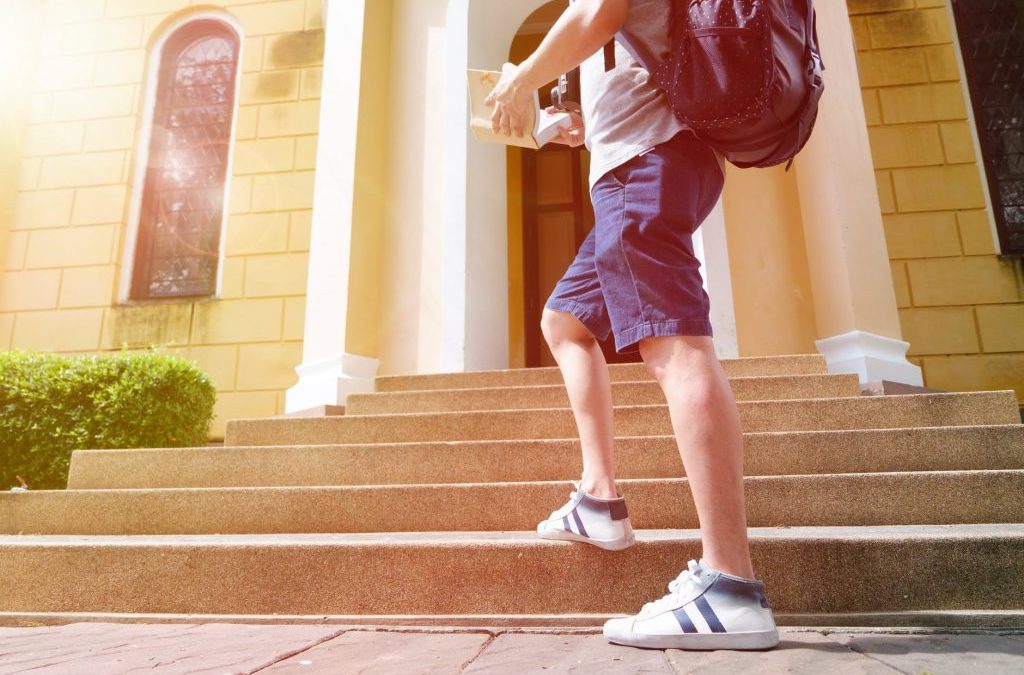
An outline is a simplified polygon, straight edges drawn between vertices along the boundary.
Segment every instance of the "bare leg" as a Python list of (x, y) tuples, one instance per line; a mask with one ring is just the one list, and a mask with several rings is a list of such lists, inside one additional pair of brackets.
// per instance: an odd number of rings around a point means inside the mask
[(611, 387), (607, 363), (596, 339), (585, 325), (570, 313), (545, 308), (542, 313), (541, 326), (542, 332), (561, 371), (580, 436), (583, 459), (583, 475), (580, 486), (586, 493), (599, 498), (614, 498), (618, 496), (615, 485), (614, 469)]
[(639, 341), (640, 352), (648, 370), (660, 384), (667, 400), (672, 425), (699, 519), (704, 559), (709, 567), (744, 578), (754, 578), (749, 552), (743, 484), (743, 443), (739, 413), (730, 385), (715, 353), (712, 338), (705, 336), (656, 336)]

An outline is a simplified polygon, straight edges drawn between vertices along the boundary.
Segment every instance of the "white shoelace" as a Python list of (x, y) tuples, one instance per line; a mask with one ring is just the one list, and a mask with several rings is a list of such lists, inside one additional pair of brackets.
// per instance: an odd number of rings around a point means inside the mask
[(658, 611), (679, 606), (683, 597), (688, 591), (702, 587), (698, 577), (703, 571), (703, 567), (695, 560), (690, 559), (688, 563), (688, 568), (680, 573), (677, 578), (668, 583), (669, 594), (659, 599), (646, 603), (639, 612), (639, 616), (645, 616)]

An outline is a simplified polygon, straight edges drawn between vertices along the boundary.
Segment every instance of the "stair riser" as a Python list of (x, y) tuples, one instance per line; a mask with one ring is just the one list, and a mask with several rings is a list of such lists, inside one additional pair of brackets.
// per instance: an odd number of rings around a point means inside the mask
[[(488, 531), (529, 531), (567, 500), (571, 485), (556, 483), (513, 483), (357, 488), (261, 488), (135, 491), (45, 491), (21, 494), (0, 493), (0, 534), (167, 534)], [(1024, 470), (1000, 472), (942, 472), (745, 478), (745, 499), (749, 526), (872, 525), (1024, 522)], [(699, 528), (686, 479), (619, 481), (619, 488), (626, 497), (632, 524), (637, 529)]]
[[(258, 547), (234, 545), (131, 545), (75, 546), (5, 545), (0, 560), (0, 578), (5, 580), (0, 612), (102, 612), (218, 614), (503, 614), (636, 612), (644, 602), (664, 596), (667, 583), (702, 553), (697, 537), (677, 540), (642, 542), (623, 552), (612, 553), (568, 542), (542, 542), (481, 547), (463, 544), (312, 545), (286, 544)], [(934, 538), (882, 540), (849, 539), (795, 540), (769, 538), (751, 539), (751, 558), (776, 613), (987, 609), (1020, 609), (1024, 604), (1024, 536), (993, 536), (958, 540)]]
[[(416, 392), (380, 392), (348, 395), (345, 414), (374, 414), (539, 408), (566, 407), (570, 405), (565, 387), (560, 385), (497, 388), (480, 390), (464, 389)], [(736, 401), (773, 400), (861, 396), (859, 380), (856, 374), (817, 375), (788, 378), (737, 378), (730, 383)], [(657, 382), (647, 382), (624, 382), (612, 384), (612, 400), (618, 405), (665, 404), (665, 396)]]
[[(346, 446), (254, 447), (95, 451), (77, 451), (72, 454), (69, 489), (402, 484), (570, 480), (582, 474), (581, 448), (577, 439)], [(1010, 469), (1024, 467), (1024, 426), (1011, 426), (923, 428), (829, 432), (749, 433), (744, 436), (744, 474), (749, 476), (766, 475), (904, 471)], [(674, 437), (669, 436), (621, 437), (615, 438), (616, 474), (619, 478), (671, 478), (685, 475)]]
[[(291, 445), (423, 441), (570, 438), (578, 436), (571, 408), (392, 415), (360, 415), (317, 418), (280, 418), (228, 421), (225, 445)], [(1016, 394), (1011, 390), (995, 392), (793, 400), (738, 402), (742, 427), (745, 432), (898, 428), (902, 427), (1010, 424), (1017, 423)], [(667, 405), (613, 407), (613, 422), (616, 435), (643, 436), (672, 434)]]
[[(426, 374), (378, 376), (375, 380), (375, 391), (399, 391), (564, 384), (561, 372), (557, 367), (541, 367), (500, 370)], [(824, 356), (819, 353), (769, 357), (751, 357), (719, 360), (727, 377), (747, 377), (822, 374), (828, 373)], [(608, 364), (611, 382), (654, 380), (643, 363)]]

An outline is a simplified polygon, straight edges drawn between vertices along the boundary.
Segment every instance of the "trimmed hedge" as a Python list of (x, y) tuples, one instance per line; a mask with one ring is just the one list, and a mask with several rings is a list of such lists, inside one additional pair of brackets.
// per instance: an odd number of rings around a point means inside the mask
[(30, 489), (65, 489), (72, 449), (205, 446), (215, 404), (215, 388), (210, 378), (191, 361), (153, 349), (140, 353), (120, 353), (98, 356), (68, 356), (20, 351), (0, 352), (0, 491), (18, 485), (16, 474), (24, 478)]

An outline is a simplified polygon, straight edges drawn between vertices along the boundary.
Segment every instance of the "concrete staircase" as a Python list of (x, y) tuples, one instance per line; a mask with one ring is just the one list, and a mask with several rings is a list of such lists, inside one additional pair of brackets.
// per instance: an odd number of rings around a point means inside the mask
[[(667, 582), (701, 552), (695, 511), (659, 388), (640, 364), (612, 364), (617, 466), (639, 544), (616, 554), (577, 543), (540, 541), (533, 532), (536, 522), (565, 501), (582, 469), (577, 432), (557, 368), (378, 377), (376, 393), (350, 396), (344, 416), (230, 420), (223, 448), (77, 451), (73, 454), (68, 490), (0, 493), (0, 622), (55, 621), (97, 616), (126, 619), (211, 616), (221, 619), (467, 624), (594, 625), (663, 595)], [(780, 625), (1024, 625), (1024, 432), (1013, 391), (864, 396), (853, 374), (828, 374), (819, 355), (724, 360), (740, 409), (745, 436), (745, 480), (752, 555)]]

